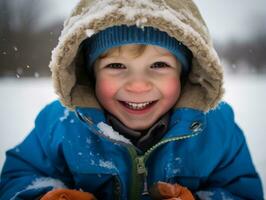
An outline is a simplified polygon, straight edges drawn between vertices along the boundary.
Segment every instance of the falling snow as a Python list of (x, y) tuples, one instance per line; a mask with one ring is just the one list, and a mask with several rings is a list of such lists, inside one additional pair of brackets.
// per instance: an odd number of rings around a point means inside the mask
[(22, 74), (23, 72), (23, 68), (19, 67), (18, 69), (17, 67), (17, 72), (18, 74)]
[(35, 72), (34, 75), (35, 78), (39, 78), (39, 76), (40, 76), (38, 72)]

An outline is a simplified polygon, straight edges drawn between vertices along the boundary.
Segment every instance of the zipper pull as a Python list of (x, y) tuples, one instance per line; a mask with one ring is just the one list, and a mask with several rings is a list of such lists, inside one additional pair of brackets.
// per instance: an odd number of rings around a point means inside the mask
[(138, 157), (136, 157), (137, 168), (137, 172), (139, 175), (146, 174), (147, 174), (147, 171), (145, 165), (144, 157), (142, 156)]
[(143, 188), (142, 195), (149, 195), (148, 189), (147, 176), (148, 172), (147, 174), (147, 170), (145, 166), (144, 156), (141, 156), (136, 158), (137, 168), (137, 173), (142, 176), (143, 180)]
[(144, 183), (143, 187), (144, 185), (143, 189), (142, 196), (147, 195), (149, 195), (148, 186), (147, 179), (147, 175), (146, 175), (142, 178), (144, 178), (144, 182), (143, 185)]

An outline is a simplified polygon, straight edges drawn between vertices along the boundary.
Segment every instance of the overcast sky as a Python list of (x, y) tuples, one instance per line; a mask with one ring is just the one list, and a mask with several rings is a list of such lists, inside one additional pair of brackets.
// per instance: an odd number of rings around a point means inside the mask
[[(264, 28), (266, 29), (266, 0), (195, 0), (196, 4), (198, 5), (203, 16), (208, 26), (213, 38), (222, 41), (233, 39), (243, 39), (247, 38), (254, 27), (254, 20), (259, 16), (264, 19), (265, 24)], [(47, 15), (46, 20), (54, 19), (56, 17), (61, 17), (65, 18), (73, 8), (78, 1), (79, 0), (49, 0), (51, 5), (51, 9), (49, 11), (49, 15)]]

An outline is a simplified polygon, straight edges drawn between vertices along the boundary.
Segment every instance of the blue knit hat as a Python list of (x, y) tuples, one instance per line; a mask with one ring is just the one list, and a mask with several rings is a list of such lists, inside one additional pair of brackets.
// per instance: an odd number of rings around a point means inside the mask
[(84, 41), (85, 58), (86, 62), (86, 66), (90, 69), (93, 64), (100, 55), (108, 50), (108, 49), (122, 45), (133, 44), (155, 45), (166, 49), (172, 53), (179, 61), (182, 67), (182, 75), (186, 75), (189, 71), (191, 66), (192, 54), (190, 50), (180, 42), (175, 39), (176, 38), (171, 37), (166, 33), (152, 27), (148, 27), (140, 28), (136, 26), (130, 26), (122, 25), (120, 26), (114, 26), (101, 31)]

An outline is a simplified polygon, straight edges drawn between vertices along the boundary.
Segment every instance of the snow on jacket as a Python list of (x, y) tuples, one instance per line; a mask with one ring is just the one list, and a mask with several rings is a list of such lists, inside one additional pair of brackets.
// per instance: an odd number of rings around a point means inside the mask
[[(75, 188), (94, 193), (100, 199), (150, 199), (146, 196), (139, 197), (144, 190), (158, 180), (173, 183), (178, 183), (189, 188), (196, 195), (201, 199), (263, 199), (261, 183), (252, 163), (244, 137), (241, 131), (235, 123), (232, 110), (227, 104), (219, 103), (223, 93), (223, 78), (222, 67), (213, 46), (206, 25), (192, 0), (81, 0), (66, 21), (57, 46), (53, 51), (50, 66), (55, 89), (61, 103), (55, 102), (48, 106), (41, 112), (36, 120), (36, 126), (26, 139), (21, 144), (7, 152), (7, 158), (1, 175), (0, 190), (0, 199), (7, 200), (11, 198), (16, 200), (27, 199), (36, 199), (53, 188)], [(193, 54), (192, 68), (179, 99), (174, 107), (174, 111), (170, 121), (170, 128), (161, 141), (147, 152), (140, 152), (124, 138), (105, 125), (105, 116), (95, 97), (84, 63), (81, 45), (86, 38), (108, 27), (121, 24), (142, 26), (152, 26), (166, 32), (180, 41), (190, 49)]]
[(143, 154), (127, 141), (122, 139), (108, 138), (103, 134), (107, 129), (100, 125), (106, 122), (104, 115), (100, 109), (78, 108), (76, 113), (66, 109), (57, 101), (46, 107), (39, 115), (36, 120), (35, 127), (28, 137), (19, 145), (7, 152), (7, 157), (2, 174), (0, 188), (0, 199), (7, 200), (12, 198), (16, 200), (27, 199), (34, 199), (53, 188), (73, 188), (91, 192), (96, 195), (98, 199), (127, 199), (131, 200), (142, 199), (151, 199), (145, 195), (141, 195), (145, 190), (145, 183), (149, 186), (158, 181), (162, 181), (170, 183), (178, 183), (187, 187), (202, 200), (212, 199), (216, 200), (231, 199), (237, 200), (242, 199), (263, 199), (261, 183), (252, 163), (244, 137), (240, 129), (234, 122), (233, 110), (227, 104), (221, 103), (216, 109), (205, 114), (198, 110), (187, 108), (176, 109), (171, 116), (169, 130), (159, 143)]

